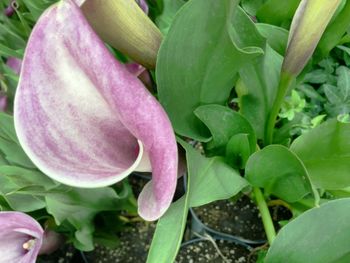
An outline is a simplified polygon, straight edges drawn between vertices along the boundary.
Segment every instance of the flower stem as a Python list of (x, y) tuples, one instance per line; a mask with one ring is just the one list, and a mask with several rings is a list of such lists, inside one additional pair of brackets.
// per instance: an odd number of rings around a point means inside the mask
[(266, 128), (265, 138), (264, 142), (266, 146), (272, 144), (273, 140), (273, 133), (276, 120), (282, 104), (285, 96), (294, 79), (291, 75), (285, 73), (281, 73), (280, 80), (276, 97), (270, 113), (269, 116)]
[(258, 187), (254, 187), (253, 190), (255, 197), (257, 205), (258, 205), (259, 211), (261, 215), (265, 231), (269, 244), (271, 245), (276, 236), (276, 232), (273, 223), (267, 204), (261, 191)]

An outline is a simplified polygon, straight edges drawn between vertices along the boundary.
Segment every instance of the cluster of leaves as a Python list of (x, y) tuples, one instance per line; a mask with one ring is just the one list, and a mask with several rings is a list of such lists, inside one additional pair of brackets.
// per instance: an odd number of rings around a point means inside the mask
[[(164, 1), (164, 13), (155, 19), (165, 36), (159, 52), (156, 71), (159, 98), (167, 112), (178, 135), (200, 141), (204, 147), (205, 157), (179, 138), (178, 142), (185, 148), (188, 167), (188, 188), (185, 196), (172, 205), (164, 217), (159, 220), (147, 262), (169, 262), (174, 260), (182, 239), (188, 208), (231, 197), (242, 191), (259, 188), (263, 190), (265, 200), (277, 200), (287, 203), (296, 219), (286, 225), (278, 235), (267, 254), (266, 262), (286, 262), (291, 259), (302, 262), (336, 262), (341, 259), (348, 259), (348, 250), (340, 245), (346, 237), (333, 235), (347, 228), (345, 220), (328, 228), (329, 221), (338, 218), (332, 211), (344, 215), (349, 207), (350, 199), (330, 201), (342, 197), (349, 197), (349, 168), (350, 147), (349, 143), (350, 125), (344, 117), (348, 113), (348, 78), (347, 57), (348, 33), (342, 24), (349, 24), (349, 16), (346, 20), (342, 14), (347, 13), (350, 3), (344, 0), (320, 42), (313, 60), (299, 77), (283, 105), (276, 127), (274, 142), (280, 144), (266, 146), (263, 142), (267, 122), (278, 87), (281, 67), (287, 44), (290, 22), (300, 1), (283, 1), (265, 0), (258, 1), (242, 0), (240, 8), (237, 1), (223, 1), (219, 2), (193, 0), (186, 3), (179, 1)], [(323, 248), (310, 256), (308, 242), (314, 242), (313, 246)], [(324, 236), (329, 236), (336, 245), (331, 248), (326, 245)], [(230, 109), (230, 100), (238, 103), (239, 112)], [(326, 57), (333, 48), (331, 57)], [(299, 244), (296, 250), (293, 244)], [(338, 50), (333, 49), (337, 44)]]
[(339, 49), (331, 53), (332, 56), (328, 57), (309, 69), (300, 79), (296, 87), (296, 90), (292, 90), (291, 96), (287, 97), (280, 114), (281, 119), (286, 119), (289, 121), (282, 120), (280, 136), (293, 136), (294, 137), (313, 129), (327, 119), (337, 117), (341, 122), (349, 122), (350, 104), (349, 90), (350, 88), (350, 69), (347, 67), (350, 65), (347, 61), (349, 54), (347, 53), (348, 47), (339, 45)]
[[(27, 156), (21, 147), (15, 133), (13, 118), (10, 114), (0, 112), (0, 209), (6, 211), (11, 210), (25, 212), (31, 215), (47, 227), (65, 235), (69, 241), (77, 248), (84, 251), (92, 250), (96, 242), (111, 246), (119, 243), (116, 233), (122, 229), (129, 220), (125, 217), (120, 216), (122, 212), (132, 216), (136, 216), (136, 202), (130, 187), (126, 181), (113, 187), (107, 187), (92, 189), (82, 189), (66, 186), (52, 180), (37, 169)], [(13, 57), (21, 59), (31, 30), (35, 22), (46, 8), (56, 0), (26, 0), (17, 1), (18, 7), (12, 17), (7, 17), (2, 11), (0, 15), (0, 52), (1, 58), (0, 62), (1, 86), (2, 92), (6, 92), (9, 104), (6, 110), (11, 114), (14, 95), (19, 76), (6, 65), (7, 58)], [(10, 4), (3, 0), (0, 4), (0, 10), (4, 10)]]

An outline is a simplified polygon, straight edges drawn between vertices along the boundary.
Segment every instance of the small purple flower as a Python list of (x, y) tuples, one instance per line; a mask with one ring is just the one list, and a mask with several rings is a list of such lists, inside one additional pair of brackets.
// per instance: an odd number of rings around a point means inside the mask
[(17, 2), (18, 1), (12, 0), (9, 6), (4, 10), (4, 14), (9, 17), (10, 17), (14, 14), (15, 10), (17, 10), (19, 6)]
[(0, 263), (35, 263), (38, 254), (43, 241), (43, 230), (39, 223), (29, 216), (20, 212), (0, 212)]

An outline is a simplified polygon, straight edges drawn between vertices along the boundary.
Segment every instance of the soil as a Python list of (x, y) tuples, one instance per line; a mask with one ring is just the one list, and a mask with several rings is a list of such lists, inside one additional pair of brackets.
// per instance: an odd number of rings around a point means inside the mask
[(88, 263), (142, 263), (146, 262), (148, 250), (149, 250), (153, 235), (155, 230), (156, 224), (147, 222), (137, 222), (133, 227), (127, 228), (120, 234), (120, 243), (117, 248), (112, 249), (100, 246), (96, 246), (95, 250), (93, 252), (85, 253), (86, 258)]
[(244, 195), (235, 202), (228, 200), (221, 200), (193, 209), (198, 218), (208, 227), (216, 231), (240, 237), (249, 240), (265, 240), (266, 236), (259, 212), (257, 207), (251, 199), (247, 196)]
[[(178, 263), (236, 263), (251, 263), (256, 262), (256, 256), (250, 256), (250, 251), (246, 248), (231, 242), (222, 240), (216, 241), (213, 240), (209, 241), (204, 240), (190, 244), (181, 248), (178, 254), (175, 262)], [(215, 247), (213, 243), (214, 241), (217, 247)], [(220, 250), (221, 256), (219, 253)]]
[(80, 252), (76, 250), (73, 246), (69, 245), (66, 245), (61, 248), (55, 252), (49, 255), (42, 255), (38, 257), (37, 262), (38, 263), (84, 263), (84, 261), (82, 260)]

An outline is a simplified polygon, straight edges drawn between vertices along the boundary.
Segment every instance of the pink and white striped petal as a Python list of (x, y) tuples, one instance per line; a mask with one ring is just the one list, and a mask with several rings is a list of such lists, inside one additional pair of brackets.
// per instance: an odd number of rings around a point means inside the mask
[(29, 39), (25, 54), (14, 106), (15, 126), (21, 145), (33, 162), (45, 173), (52, 178), (62, 183), (78, 187), (98, 187), (110, 185), (121, 180), (137, 168), (142, 159), (144, 148), (148, 155), (152, 166), (153, 180), (139, 197), (139, 211), (141, 216), (148, 220), (158, 219), (170, 205), (176, 186), (177, 164), (177, 148), (174, 134), (168, 117), (158, 102), (145, 88), (142, 83), (111, 55), (106, 47), (91, 28), (77, 5), (72, 0), (63, 0), (48, 9), (37, 22)]

